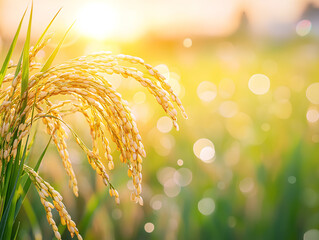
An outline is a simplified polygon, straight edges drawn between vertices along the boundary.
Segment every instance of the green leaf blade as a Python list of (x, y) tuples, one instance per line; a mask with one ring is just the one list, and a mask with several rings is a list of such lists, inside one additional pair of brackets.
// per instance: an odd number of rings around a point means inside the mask
[(26, 9), (21, 19), (17, 30), (11, 44), (5, 59), (1, 69), (0, 72), (0, 86), (1, 88), (2, 83), (8, 67), (9, 63), (10, 60), (14, 49), (16, 45), (17, 41), (21, 28), (22, 23), (27, 10), (28, 9)]
[(44, 72), (48, 70), (57, 54), (63, 43), (67, 35), (71, 29), (75, 22), (68, 28), (68, 29), (63, 37), (56, 48), (54, 50), (44, 65), (41, 70), (41, 72)]
[(33, 9), (33, 5), (32, 3), (31, 9), (27, 34), (23, 51), (22, 73), (21, 88), (21, 97), (26, 90), (28, 85), (29, 75), (29, 53), (30, 45), (31, 29), (32, 21)]
[(47, 32), (50, 27), (54, 21), (55, 19), (62, 9), (61, 7), (54, 16), (44, 31), (38, 40), (34, 47), (35, 48), (40, 44)]
[[(17, 205), (15, 214), (15, 218), (17, 216), (23, 202), (30, 187), (31, 183), (31, 182), (30, 178), (27, 178), (27, 180), (24, 185), (23, 187), (23, 191), (20, 197), (17, 202)], [(37, 172), (39, 168), (45, 154), (51, 142), (52, 138), (53, 137), (51, 137), (48, 142), (46, 146), (38, 160), (34, 168), (32, 169)]]

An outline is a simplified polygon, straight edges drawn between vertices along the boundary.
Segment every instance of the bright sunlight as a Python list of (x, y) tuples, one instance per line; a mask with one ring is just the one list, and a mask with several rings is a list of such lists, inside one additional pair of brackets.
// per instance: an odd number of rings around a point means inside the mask
[(117, 27), (118, 21), (118, 14), (116, 14), (115, 8), (109, 4), (102, 2), (89, 2), (80, 9), (78, 14), (76, 23), (78, 31), (83, 34), (89, 37), (97, 39), (104, 39), (109, 38), (114, 35)]

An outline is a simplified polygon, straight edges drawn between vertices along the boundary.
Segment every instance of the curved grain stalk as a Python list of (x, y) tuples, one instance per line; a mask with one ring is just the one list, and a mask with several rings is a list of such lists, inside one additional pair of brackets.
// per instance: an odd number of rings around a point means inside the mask
[[(61, 238), (51, 214), (51, 209), (56, 208), (59, 213), (62, 223), (67, 225), (69, 232), (81, 239), (80, 234), (63, 205), (61, 195), (57, 192), (37, 174), (35, 170), (24, 164), (26, 147), (23, 155), (21, 146), (25, 144), (24, 139), (28, 138), (33, 122), (40, 120), (45, 124), (47, 133), (51, 136), (58, 151), (69, 179), (69, 185), (75, 195), (78, 196), (78, 183), (69, 156), (66, 140), (68, 136), (66, 128), (70, 130), (76, 141), (85, 153), (91, 166), (102, 179), (105, 185), (110, 187), (110, 195), (115, 197), (115, 201), (119, 203), (119, 195), (110, 181), (109, 173), (114, 167), (114, 161), (111, 152), (109, 141), (113, 141), (120, 154), (120, 161), (128, 166), (128, 176), (132, 178), (134, 185), (134, 189), (131, 195), (132, 200), (143, 205), (143, 200), (140, 195), (142, 190), (142, 159), (146, 155), (138, 128), (128, 104), (112, 86), (108, 80), (109, 76), (117, 74), (124, 78), (133, 78), (149, 91), (173, 121), (174, 126), (178, 129), (175, 103), (186, 119), (187, 116), (181, 102), (160, 73), (150, 65), (145, 63), (142, 59), (126, 55), (113, 55), (109, 52), (101, 52), (77, 58), (53, 67), (49, 67), (53, 59), (49, 59), (43, 68), (41, 63), (36, 62), (35, 57), (39, 50), (45, 46), (48, 39), (44, 37), (36, 46), (30, 49), (16, 65), (11, 64), (8, 68), (11, 72), (3, 77), (3, 83), (0, 89), (0, 131), (1, 187), (2, 199), (8, 198), (3, 194), (7, 186), (6, 177), (14, 163), (26, 172), (37, 189), (46, 212), (48, 221), (52, 227), (57, 238)], [(64, 120), (64, 116), (77, 112), (82, 113), (88, 124), (92, 141), (92, 147), (86, 146), (80, 138)], [(103, 142), (104, 155), (99, 154), (98, 147), (98, 142)], [(66, 100), (55, 102), (51, 100), (61, 96)], [(6, 211), (2, 200), (2, 215)], [(102, 163), (106, 158), (107, 166)], [(49, 201), (50, 197), (54, 204)]]

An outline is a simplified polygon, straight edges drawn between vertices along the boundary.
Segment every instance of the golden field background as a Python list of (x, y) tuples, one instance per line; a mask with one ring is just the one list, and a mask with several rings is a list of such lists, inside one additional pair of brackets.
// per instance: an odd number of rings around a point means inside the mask
[[(129, 200), (129, 189), (132, 184), (127, 177), (125, 167), (121, 169), (119, 160), (115, 158), (116, 169), (113, 174), (113, 181), (121, 195), (121, 203), (118, 207), (107, 194), (107, 190), (89, 167), (85, 155), (80, 151), (71, 137), (68, 141), (71, 159), (78, 177), (80, 194), (77, 199), (72, 195), (66, 183), (67, 178), (55, 147), (51, 146), (42, 163), (40, 174), (59, 190), (84, 239), (302, 239), (313, 240), (319, 238), (319, 189), (318, 185), (319, 135), (319, 16), (318, 1), (245, 1), (135, 1), (54, 1), (34, 1), (35, 11), (33, 33), (34, 41), (59, 8), (65, 6), (52, 29), (56, 33), (46, 50), (39, 53), (38, 58), (46, 59), (59, 40), (60, 36), (76, 18), (76, 23), (59, 54), (55, 63), (96, 51), (110, 51), (138, 56), (154, 66), (166, 77), (185, 106), (189, 119), (179, 118), (180, 131), (176, 131), (153, 97), (132, 80), (111, 79), (113, 85), (129, 103), (135, 115), (148, 154), (144, 162), (143, 207), (137, 205)], [(23, 220), (20, 233), (22, 239), (51, 239), (53, 235), (37, 195), (33, 189), (29, 192), (30, 205), (26, 205), (20, 216)], [(2, 60), (21, 16), (29, 1), (2, 1), (0, 3), (0, 54)], [(89, 132), (84, 120), (77, 114), (67, 120), (89, 144)], [(35, 144), (34, 157), (40, 155), (49, 137), (43, 131), (39, 131)], [(95, 214), (90, 218), (85, 214), (93, 210)], [(70, 239), (66, 230), (63, 238)], [(22, 32), (20, 49), (24, 41)]]

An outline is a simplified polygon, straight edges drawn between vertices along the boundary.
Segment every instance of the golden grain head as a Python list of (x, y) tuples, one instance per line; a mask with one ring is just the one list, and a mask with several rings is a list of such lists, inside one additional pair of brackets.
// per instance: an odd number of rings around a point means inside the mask
[[(141, 58), (125, 55), (113, 55), (109, 52), (103, 52), (77, 58), (51, 68), (44, 72), (39, 71), (41, 64), (36, 62), (36, 54), (48, 41), (47, 39), (35, 49), (30, 49), (30, 76), (26, 94), (21, 97), (20, 89), (21, 73), (15, 78), (11, 73), (6, 75), (0, 93), (0, 114), (1, 158), (7, 161), (16, 156), (19, 143), (29, 134), (33, 122), (40, 120), (44, 123), (47, 132), (52, 138), (62, 160), (63, 165), (69, 178), (69, 186), (78, 197), (77, 180), (70, 159), (66, 140), (70, 131), (76, 141), (85, 153), (91, 166), (102, 179), (104, 183), (110, 187), (110, 195), (115, 198), (116, 203), (120, 202), (119, 195), (110, 181), (109, 172), (114, 169), (114, 160), (112, 156), (109, 141), (113, 141), (120, 154), (120, 161), (126, 164), (128, 168), (128, 176), (132, 178), (134, 186), (131, 199), (143, 206), (143, 200), (141, 196), (142, 188), (142, 157), (147, 156), (133, 115), (127, 103), (112, 86), (108, 79), (110, 75), (120, 75), (124, 79), (130, 77), (137, 81), (150, 92), (172, 120), (174, 125), (178, 130), (177, 119), (177, 113), (174, 104), (181, 110), (182, 115), (186, 118), (187, 116), (181, 102), (160, 73), (150, 65), (145, 63)], [(77, 229), (67, 212), (63, 204), (61, 195), (40, 177), (32, 168), (25, 166), (24, 171), (28, 173), (37, 189), (46, 212), (48, 220), (57, 238), (62, 239), (52, 217), (51, 209), (55, 208), (59, 213), (62, 223), (65, 223), (72, 236), (76, 235), (81, 238)], [(75, 112), (81, 113), (87, 121), (90, 131), (92, 146), (88, 147), (64, 120), (64, 117)], [(57, 96), (63, 96), (69, 100), (55, 102), (51, 99)], [(98, 148), (101, 142), (104, 149)], [(107, 168), (102, 162), (107, 161)], [(12, 65), (12, 69), (16, 69), (16, 65)], [(98, 150), (102, 150), (104, 154), (100, 154)], [(47, 199), (51, 198), (53, 204)], [(16, 138), (12, 134), (16, 132)], [(26, 105), (22, 106), (25, 100)]]

